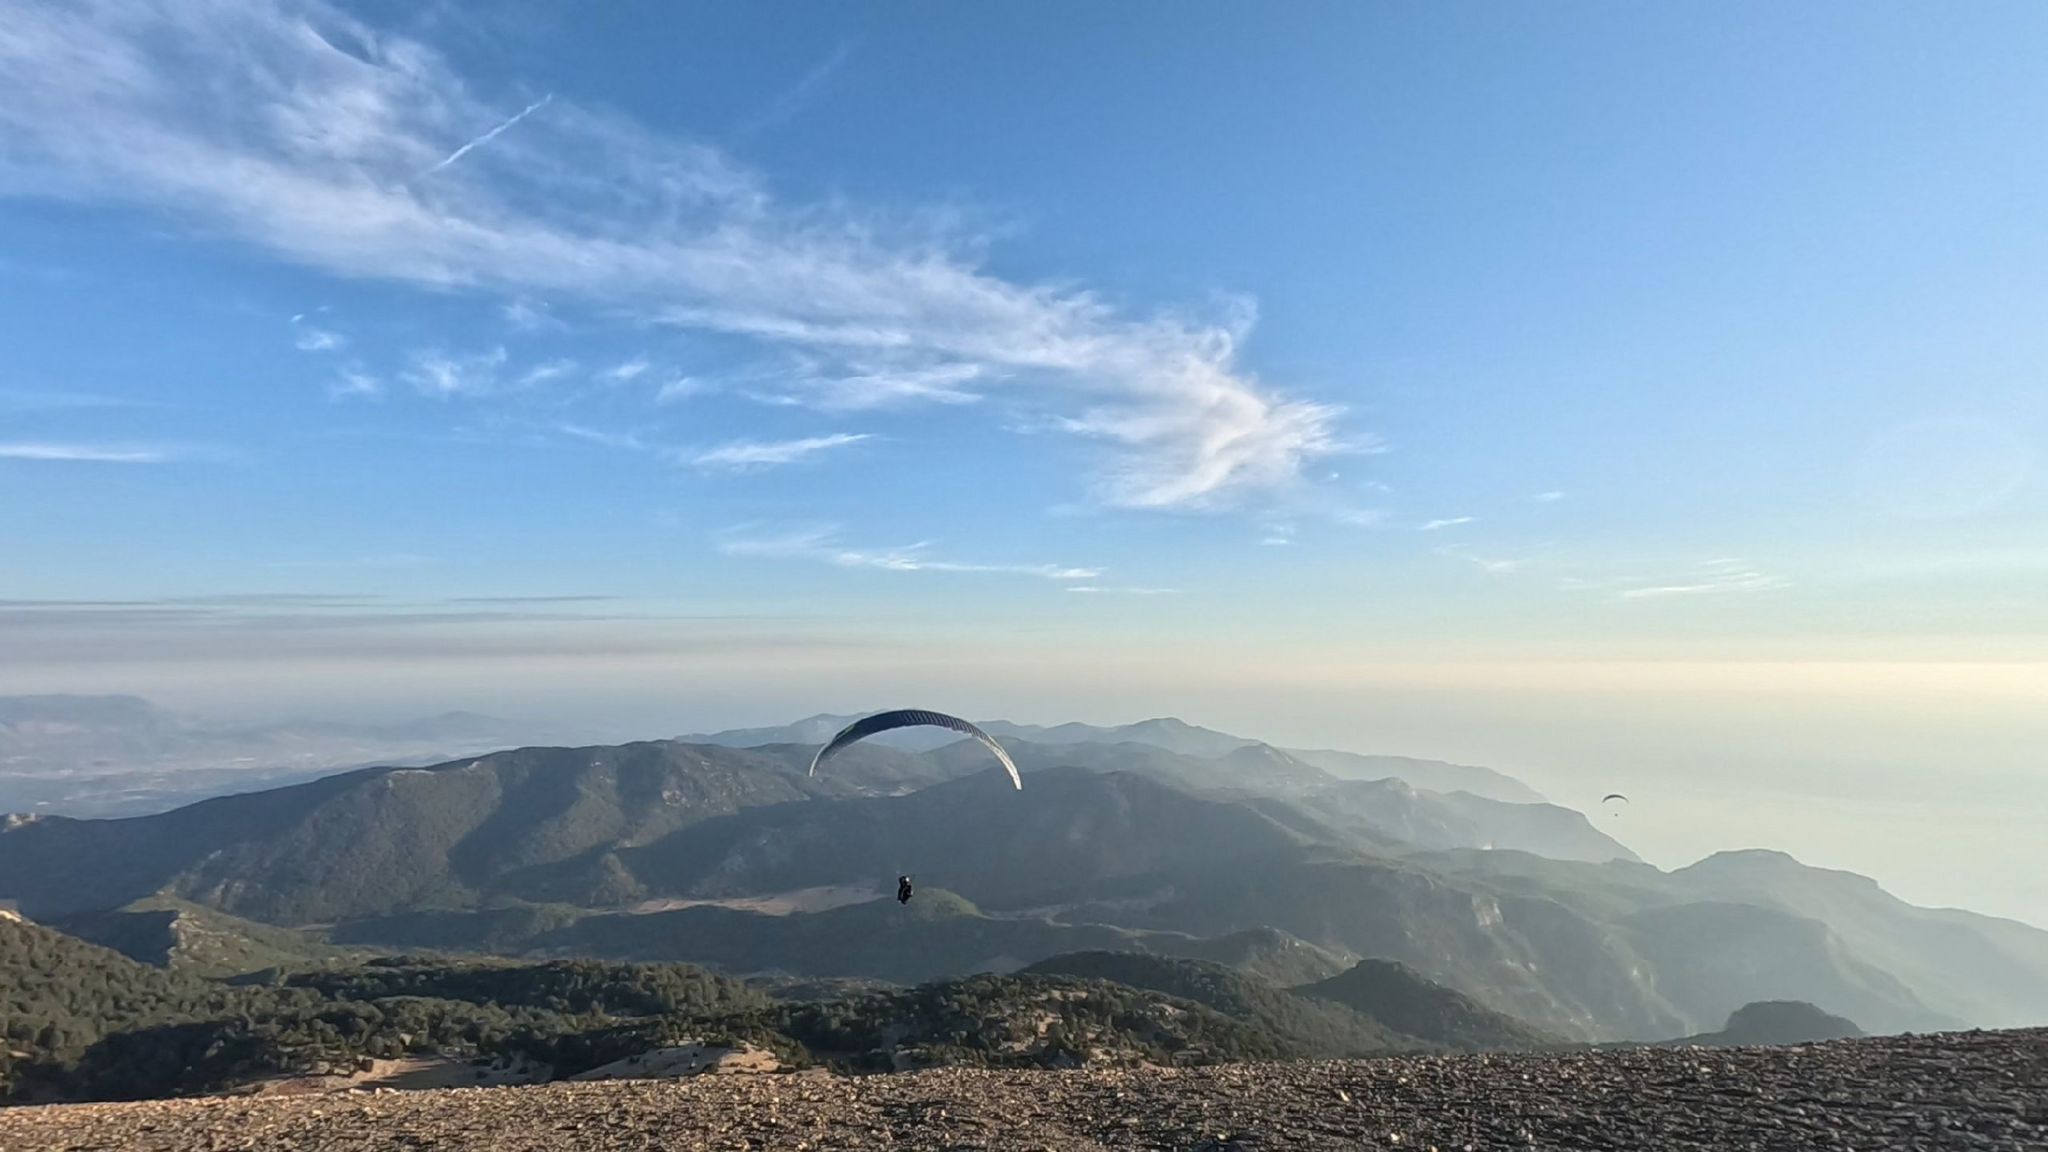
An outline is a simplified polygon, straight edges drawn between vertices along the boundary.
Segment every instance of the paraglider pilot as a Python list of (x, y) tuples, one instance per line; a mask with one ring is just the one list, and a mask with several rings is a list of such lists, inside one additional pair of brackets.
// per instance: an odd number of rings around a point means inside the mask
[(913, 887), (911, 877), (907, 875), (899, 876), (897, 896), (899, 903), (906, 904), (913, 896)]

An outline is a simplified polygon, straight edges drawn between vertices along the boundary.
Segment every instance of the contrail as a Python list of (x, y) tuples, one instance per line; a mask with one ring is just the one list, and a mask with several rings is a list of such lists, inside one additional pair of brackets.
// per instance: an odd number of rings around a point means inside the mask
[(440, 170), (455, 162), (474, 149), (489, 142), (552, 100), (552, 92), (488, 131), (458, 148), (443, 160), (428, 170), (429, 174)]

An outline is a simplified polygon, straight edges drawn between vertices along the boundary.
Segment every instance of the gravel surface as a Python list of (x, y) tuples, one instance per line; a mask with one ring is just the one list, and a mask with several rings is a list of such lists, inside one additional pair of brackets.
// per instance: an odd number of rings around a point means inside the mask
[(350, 1150), (397, 1149), (497, 1152), (645, 1149), (933, 1150), (1296, 1149), (1655, 1149), (2048, 1149), (2048, 1029), (1841, 1041), (1800, 1047), (1728, 1049), (1625, 1049), (1563, 1055), (1496, 1055), (1230, 1066), (1184, 1070), (989, 1072), (955, 1069), (855, 1078), (811, 1074), (260, 1097), (0, 1109), (0, 1149), (213, 1152), (230, 1149)]

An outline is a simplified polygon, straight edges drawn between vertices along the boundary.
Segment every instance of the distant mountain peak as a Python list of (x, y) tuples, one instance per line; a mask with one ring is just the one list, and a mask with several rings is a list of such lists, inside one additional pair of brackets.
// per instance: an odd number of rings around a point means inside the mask
[(1717, 851), (1697, 862), (1693, 867), (1705, 865), (1722, 866), (1767, 867), (1798, 866), (1802, 863), (1789, 853), (1780, 850), (1761, 848), (1748, 848)]
[(1849, 1019), (1824, 1011), (1810, 1002), (1791, 1000), (1750, 1002), (1734, 1011), (1721, 1031), (1686, 1037), (1676, 1043), (1711, 1045), (1789, 1045), (1866, 1036), (1866, 1032)]

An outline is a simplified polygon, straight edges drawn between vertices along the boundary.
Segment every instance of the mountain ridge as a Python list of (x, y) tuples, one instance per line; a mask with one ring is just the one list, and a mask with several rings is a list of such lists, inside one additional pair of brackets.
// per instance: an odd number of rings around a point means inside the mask
[[(1219, 759), (1265, 742), (1197, 726), (1174, 717), (1158, 717), (1121, 725), (1099, 726), (1076, 722), (1047, 726), (993, 720), (976, 722), (992, 736), (1049, 745), (1138, 743), (1204, 759)], [(1460, 791), (1512, 803), (1543, 803), (1545, 797), (1523, 783), (1491, 769), (1401, 756), (1377, 756), (1335, 751), (1276, 748), (1295, 759), (1341, 779), (1405, 778), (1413, 785), (1437, 791)], [(869, 713), (820, 714), (784, 725), (676, 736), (678, 741), (741, 747), (783, 743), (822, 744), (844, 726)], [(928, 729), (904, 729), (869, 738), (888, 745), (915, 751), (930, 751), (963, 739), (957, 734)]]
[[(977, 747), (953, 745), (920, 754), (861, 744), (816, 779), (804, 775), (813, 747), (771, 744), (748, 749), (667, 742), (512, 750), (427, 768), (367, 769), (128, 820), (37, 819), (0, 826), (0, 897), (39, 917), (108, 912), (148, 898), (174, 898), (274, 926), (323, 925), (350, 945), (451, 938), (465, 947), (643, 954), (645, 935), (687, 927), (704, 946), (652, 955), (769, 968), (775, 957), (741, 945), (748, 934), (841, 958), (807, 976), (891, 975), (912, 978), (1024, 964), (1058, 951), (1143, 944), (1161, 953), (1250, 932), (1282, 933), (1308, 965), (1381, 955), (1484, 1003), (1572, 1040), (1659, 1039), (1703, 1031), (1749, 1000), (1802, 998), (1881, 1030), (2041, 1018), (2044, 944), (2023, 926), (1910, 907), (1866, 881), (1851, 882), (1771, 856), (1670, 873), (1627, 860), (1573, 861), (1469, 844), (1507, 816), (1549, 819), (1550, 809), (1427, 792), (1399, 782), (1332, 781), (1305, 765), (1264, 794), (1231, 787), (1230, 763), (1189, 758), (1148, 744), (1035, 746), (1007, 737), (1029, 774), (1020, 793)], [(821, 946), (838, 920), (788, 894), (833, 887), (875, 891), (908, 871), (928, 890), (953, 888), (978, 911), (919, 930), (944, 945), (942, 966), (919, 969)], [(1231, 755), (1289, 766), (1285, 751), (1244, 744)], [(759, 910), (788, 896), (789, 915), (777, 922)]]

